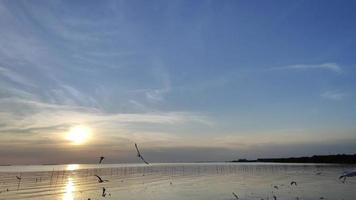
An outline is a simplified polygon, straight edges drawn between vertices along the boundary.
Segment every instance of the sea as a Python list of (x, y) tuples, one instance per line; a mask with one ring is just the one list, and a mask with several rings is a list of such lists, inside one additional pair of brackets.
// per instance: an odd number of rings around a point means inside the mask
[[(356, 165), (318, 164), (289, 164), (267, 163), (155, 163), (150, 165), (142, 164), (96, 164), (44, 165), (10, 166), (0, 166), (0, 200), (24, 199), (49, 200), (95, 200), (106, 199), (129, 200), (252, 200), (332, 200), (356, 200), (356, 177), (351, 177), (344, 180), (339, 178), (344, 172), (356, 170)], [(104, 182), (99, 182), (98, 175)]]

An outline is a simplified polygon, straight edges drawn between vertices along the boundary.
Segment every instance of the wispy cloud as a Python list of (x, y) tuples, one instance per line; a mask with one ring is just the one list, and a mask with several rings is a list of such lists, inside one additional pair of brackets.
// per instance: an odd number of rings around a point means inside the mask
[(302, 64), (290, 65), (282, 67), (276, 67), (271, 69), (276, 70), (291, 69), (298, 70), (309, 70), (313, 69), (328, 70), (337, 73), (342, 73), (343, 70), (342, 69), (337, 63), (323, 63), (321, 64)]
[(347, 95), (348, 94), (336, 91), (327, 91), (323, 93), (322, 92), (321, 97), (332, 100), (339, 101), (344, 99)]
[[(63, 145), (63, 135), (71, 127), (77, 125), (85, 125), (95, 129), (96, 134), (100, 135), (99, 144), (103, 137), (109, 144), (124, 140), (129, 141), (137, 140), (150, 144), (156, 143), (164, 138), (170, 138), (175, 137), (175, 133), (166, 132), (164, 127), (168, 126), (177, 129), (182, 126), (193, 124), (204, 126), (210, 126), (212, 121), (206, 116), (198, 113), (186, 112), (157, 112), (135, 113), (109, 113), (95, 108), (47, 103), (34, 100), (27, 100), (12, 97), (14, 98), (4, 98), (0, 99), (0, 130), (4, 142), (6, 138), (15, 136), (19, 134), (23, 134), (29, 137), (40, 138), (47, 138), (57, 145)], [(151, 127), (157, 127), (155, 132), (149, 131)], [(26, 145), (32, 145), (31, 140)], [(141, 127), (140, 131), (136, 127)]]
[(24, 76), (19, 74), (19, 73), (13, 71), (13, 70), (5, 68), (0, 66), (0, 79), (1, 77), (2, 76), (10, 81), (14, 83), (20, 84), (24, 86), (28, 86), (35, 87), (37, 86), (30, 80)]
[[(162, 112), (140, 113), (136, 114), (108, 113), (102, 111), (94, 108), (83, 107), (53, 104), (35, 101), (12, 98), (4, 98), (0, 100), (0, 104), (2, 108), (13, 108), (11, 109), (2, 109), (2, 127), (6, 126), (28, 128), (55, 126), (63, 124), (72, 125), (78, 123), (82, 123), (91, 124), (108, 122), (125, 124), (128, 123), (154, 123), (173, 124), (191, 122), (196, 122), (209, 124), (209, 119), (197, 113), (185, 112)], [(16, 119), (22, 119), (20, 120), (14, 120)]]
[(169, 74), (164, 70), (164, 66), (162, 61), (160, 59), (156, 59), (155, 61), (155, 65), (158, 65), (158, 67), (154, 68), (153, 73), (154, 74), (157, 81), (161, 86), (161, 88), (155, 89), (148, 89), (145, 93), (147, 99), (152, 102), (156, 102), (163, 101), (164, 99), (164, 95), (170, 92), (171, 90), (171, 82)]

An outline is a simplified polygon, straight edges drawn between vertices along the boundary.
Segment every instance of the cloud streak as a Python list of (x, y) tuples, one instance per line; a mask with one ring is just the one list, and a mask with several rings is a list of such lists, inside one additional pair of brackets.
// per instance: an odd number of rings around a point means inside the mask
[(322, 92), (321, 97), (322, 97), (326, 99), (337, 101), (341, 101), (342, 100), (346, 97), (347, 97), (347, 94), (345, 93), (334, 91), (327, 91), (323, 93)]
[(24, 100), (15, 98), (6, 98), (0, 100), (0, 105), (3, 109), (1, 114), (2, 127), (9, 128), (9, 127), (16, 128), (39, 128), (63, 125), (71, 125), (83, 123), (86, 124), (109, 123), (125, 124), (134, 123), (145, 123), (168, 124), (193, 123), (199, 123), (210, 124), (206, 117), (202, 115), (186, 112), (158, 112), (133, 114), (111, 113), (106, 113), (94, 108), (90, 108), (77, 106), (71, 106), (46, 103), (28, 100)]
[(341, 67), (336, 63), (324, 63), (320, 64), (301, 64), (291, 65), (283, 67), (276, 67), (271, 69), (276, 70), (285, 70), (289, 69), (298, 70), (314, 70), (312, 69), (326, 70), (337, 73), (342, 73), (343, 71)]
[(2, 76), (7, 79), (11, 82), (15, 83), (20, 84), (23, 86), (25, 86), (36, 87), (36, 86), (32, 81), (28, 79), (24, 76), (17, 73), (10, 69), (6, 68), (0, 66), (0, 77)]

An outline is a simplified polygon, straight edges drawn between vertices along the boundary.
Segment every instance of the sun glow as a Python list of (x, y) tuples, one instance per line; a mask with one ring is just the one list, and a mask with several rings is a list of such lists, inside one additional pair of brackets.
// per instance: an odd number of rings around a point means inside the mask
[(79, 169), (79, 164), (69, 164), (68, 166), (67, 164), (66, 170), (71, 171), (73, 171)]
[(66, 136), (66, 139), (70, 141), (74, 144), (79, 145), (85, 143), (89, 138), (91, 134), (91, 131), (89, 127), (83, 126), (75, 126), (70, 129)]

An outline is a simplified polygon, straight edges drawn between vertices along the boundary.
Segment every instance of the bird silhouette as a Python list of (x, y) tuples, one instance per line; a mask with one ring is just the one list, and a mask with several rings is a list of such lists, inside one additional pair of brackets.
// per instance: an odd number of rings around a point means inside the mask
[(103, 180), (100, 176), (96, 175), (93, 176), (95, 176), (99, 179), (98, 180), (99, 183), (108, 182), (108, 180)]
[(15, 177), (19, 180), (23, 179), (21, 177), (17, 176)]
[(343, 179), (343, 181), (341, 182), (345, 183), (347, 177), (351, 177), (356, 176), (356, 171), (351, 171), (353, 172), (344, 172), (344, 174), (339, 177), (339, 179)]
[(297, 185), (296, 181), (293, 181), (289, 184), (292, 185), (294, 184), (296, 187)]
[(105, 197), (106, 195), (106, 190), (104, 186), (102, 189), (102, 197)]
[(237, 193), (232, 192), (233, 196), (237, 199), (239, 199), (239, 197), (235, 194)]
[(135, 146), (137, 153), (137, 157), (139, 157), (144, 163), (149, 164), (143, 157), (140, 152), (136, 143), (135, 142)]
[(99, 164), (101, 164), (105, 157), (103, 156), (101, 156), (99, 162)]

